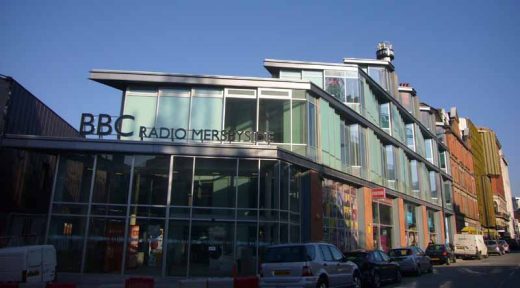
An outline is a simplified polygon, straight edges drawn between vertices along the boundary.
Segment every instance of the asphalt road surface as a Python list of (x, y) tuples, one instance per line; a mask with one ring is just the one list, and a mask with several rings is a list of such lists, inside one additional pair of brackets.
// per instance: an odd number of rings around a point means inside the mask
[(453, 263), (449, 265), (434, 265), (433, 273), (429, 274), (424, 274), (418, 277), (414, 276), (404, 276), (401, 284), (386, 285), (383, 287), (407, 287), (426, 288), (431, 287), (454, 288), (468, 287), (471, 288), (484, 288), (488, 287), (497, 288), (515, 288), (520, 287), (520, 251), (513, 251), (512, 253), (501, 256), (489, 256), (489, 258), (481, 260), (465, 260), (457, 259), (457, 263)]

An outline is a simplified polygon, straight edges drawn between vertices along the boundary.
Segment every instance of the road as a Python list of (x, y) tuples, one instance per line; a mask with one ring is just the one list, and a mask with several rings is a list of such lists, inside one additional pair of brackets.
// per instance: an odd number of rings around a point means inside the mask
[(383, 287), (403, 287), (426, 288), (431, 287), (454, 288), (460, 288), (464, 287), (473, 288), (483, 288), (490, 287), (497, 288), (520, 287), (520, 251), (514, 251), (510, 254), (502, 256), (490, 256), (489, 258), (481, 260), (463, 260), (457, 259), (457, 263), (454, 263), (449, 266), (445, 265), (435, 265), (432, 274), (424, 274), (418, 277), (412, 276), (404, 276), (401, 284), (387, 285)]

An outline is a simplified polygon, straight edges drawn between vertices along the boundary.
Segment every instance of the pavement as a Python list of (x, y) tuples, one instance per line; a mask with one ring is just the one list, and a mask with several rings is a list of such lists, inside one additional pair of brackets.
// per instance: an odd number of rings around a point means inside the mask
[(403, 277), (403, 281), (399, 284), (387, 285), (383, 287), (400, 287), (427, 288), (431, 287), (454, 288), (483, 288), (490, 287), (497, 288), (520, 287), (520, 251), (513, 251), (512, 253), (501, 256), (489, 256), (488, 258), (480, 260), (467, 260), (457, 259), (457, 263), (453, 263), (449, 266), (445, 265), (434, 265), (433, 273), (419, 276), (411, 276)]

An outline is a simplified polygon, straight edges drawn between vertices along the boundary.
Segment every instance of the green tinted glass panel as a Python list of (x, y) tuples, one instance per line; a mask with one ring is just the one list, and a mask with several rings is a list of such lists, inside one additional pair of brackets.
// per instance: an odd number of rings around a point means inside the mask
[(121, 137), (122, 139), (133, 140), (139, 140), (139, 127), (143, 126), (149, 129), (155, 126), (155, 119), (156, 111), (157, 97), (149, 96), (127, 96), (125, 100), (124, 109), (123, 114), (129, 115), (133, 115), (136, 119), (133, 121), (123, 121), (123, 127), (122, 131), (134, 131), (134, 135), (130, 137)]
[(191, 126), (190, 129), (214, 129), (218, 130), (221, 128), (222, 118), (222, 98), (198, 97), (193, 97), (192, 100)]
[(293, 143), (302, 144), (306, 144), (307, 134), (307, 122), (306, 111), (307, 113), (306, 105), (306, 101), (293, 101), (293, 117), (292, 121), (293, 127), (292, 126), (293, 139)]
[(273, 142), (278, 143), (290, 143), (290, 100), (266, 99), (260, 99), (259, 108), (259, 131), (268, 131), (273, 132)]
[(190, 98), (188, 97), (171, 97), (161, 96), (159, 99), (159, 108), (156, 126), (160, 127), (173, 128), (179, 129), (178, 128), (188, 129), (188, 125)]

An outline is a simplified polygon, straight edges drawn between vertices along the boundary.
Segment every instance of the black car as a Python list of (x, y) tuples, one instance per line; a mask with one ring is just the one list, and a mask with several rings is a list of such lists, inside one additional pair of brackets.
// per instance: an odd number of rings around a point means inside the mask
[(454, 252), (448, 245), (442, 244), (430, 244), (427, 248), (425, 252), (426, 255), (430, 257), (432, 262), (449, 265), (456, 262), (456, 258)]
[(382, 282), (394, 282), (401, 283), (401, 274), (398, 263), (391, 261), (389, 256), (381, 250), (365, 251), (367, 250), (359, 250), (361, 251), (345, 252), (344, 254), (347, 259), (357, 264), (361, 272), (362, 278), (362, 283), (363, 287), (380, 287)]

